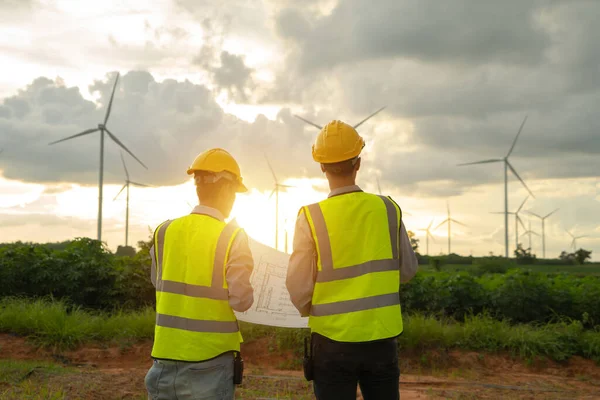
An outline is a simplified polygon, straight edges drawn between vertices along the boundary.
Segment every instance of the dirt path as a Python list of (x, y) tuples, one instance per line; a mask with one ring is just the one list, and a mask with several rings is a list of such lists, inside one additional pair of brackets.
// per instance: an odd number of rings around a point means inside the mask
[[(406, 354), (402, 359), (401, 366), (402, 372), (400, 390), (402, 400), (451, 399), (600, 399), (600, 367), (591, 361), (575, 358), (563, 364), (546, 361), (527, 366), (523, 361), (515, 360), (505, 356), (485, 355), (469, 352), (452, 352), (448, 353)], [(33, 367), (40, 361), (50, 362), (64, 366), (66, 373), (52, 373), (42, 368), (30, 368), (26, 377), (15, 382), (4, 382), (0, 375), (0, 399), (24, 398), (27, 381), (37, 390), (43, 387), (63, 393), (66, 399), (145, 399), (143, 379), (151, 362), (149, 356), (151, 343), (140, 343), (127, 348), (109, 347), (88, 347), (58, 354), (48, 350), (37, 349), (22, 338), (9, 335), (0, 335), (0, 360), (29, 360)], [(243, 349), (246, 367), (245, 382), (237, 390), (237, 399), (313, 399), (312, 388), (304, 379), (292, 354), (288, 352), (269, 351), (265, 343), (259, 340), (245, 345)]]

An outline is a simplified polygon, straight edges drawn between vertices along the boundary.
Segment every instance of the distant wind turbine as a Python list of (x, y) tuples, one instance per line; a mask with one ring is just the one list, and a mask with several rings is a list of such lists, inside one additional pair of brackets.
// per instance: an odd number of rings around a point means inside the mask
[(466, 225), (456, 220), (451, 218), (449, 204), (447, 201), (447, 218), (443, 221), (435, 228), (433, 229), (435, 230), (442, 226), (443, 224), (447, 223), (448, 225), (448, 255), (452, 254), (451, 253), (451, 223), (453, 222), (466, 227)]
[(545, 254), (546, 249), (545, 242), (545, 220), (559, 210), (558, 208), (543, 217), (537, 214), (530, 211), (525, 211), (528, 213), (540, 219), (542, 224), (542, 235), (543, 253), (543, 257), (545, 260), (546, 256), (546, 252)]
[(51, 145), (78, 137), (94, 133), (100, 131), (100, 157), (99, 180), (98, 214), (97, 237), (99, 241), (101, 241), (102, 231), (102, 213), (103, 191), (103, 180), (104, 158), (104, 134), (106, 133), (114, 142), (128, 153), (145, 168), (147, 168), (116, 136), (110, 132), (106, 126), (111, 110), (115, 92), (119, 78), (119, 73), (117, 73), (110, 99), (105, 116), (104, 121), (98, 124), (97, 128), (92, 128), (71, 136), (49, 143)]
[(279, 197), (279, 192), (280, 188), (293, 188), (293, 186), (288, 185), (280, 184), (275, 173), (275, 172), (270, 163), (265, 153), (265, 158), (267, 162), (269, 168), (273, 176), (274, 180), (274, 188), (269, 197), (270, 200), (274, 193), (276, 198), (275, 223), (275, 249), (278, 249), (278, 233), (279, 225), (278, 221), (279, 215), (278, 209)]
[[(515, 212), (510, 212), (507, 214), (514, 215), (515, 215), (515, 249), (518, 249), (519, 239), (518, 224), (520, 223), (524, 230), (527, 230), (522, 220), (519, 215), (519, 214), (529, 197), (528, 195)], [(504, 214), (504, 212), (495, 212), (492, 214)]]
[(532, 254), (533, 253), (532, 244), (532, 234), (533, 234), (537, 236), (541, 236), (536, 232), (534, 232), (531, 228), (531, 221), (529, 221), (529, 229), (522, 234), (522, 236), (527, 235), (528, 235), (529, 243), (529, 250)]
[[(362, 120), (353, 126), (356, 129), (360, 126), (365, 122), (386, 108), (385, 106), (379, 109)], [(320, 130), (324, 128), (321, 126), (304, 118), (294, 114), (294, 118), (295, 117), (312, 126)]]
[(574, 253), (577, 249), (575, 248), (577, 247), (576, 242), (577, 239), (585, 238), (588, 236), (584, 235), (578, 236), (574, 236), (570, 231), (564, 230), (571, 236), (572, 240), (571, 245), (573, 249)]
[(500, 159), (493, 159), (461, 164), (458, 165), (461, 166), (491, 163), (500, 162), (504, 162), (504, 181), (505, 203), (505, 209), (504, 213), (505, 217), (505, 257), (508, 258), (509, 251), (508, 250), (508, 214), (509, 216), (508, 207), (508, 168), (516, 176), (531, 195), (532, 197), (536, 198), (524, 182), (510, 163), (508, 159), (512, 152), (522, 131), (524, 125), (528, 117), (526, 116), (523, 121), (509, 151), (505, 157)]
[(426, 254), (429, 255), (429, 239), (431, 236), (431, 239), (435, 242), (434, 236), (431, 234), (430, 230), (434, 220), (432, 219), (428, 227), (423, 229), (419, 229), (420, 231), (424, 231), (425, 232), (426, 242)]
[(130, 189), (130, 185), (141, 187), (149, 187), (149, 185), (134, 182), (130, 180), (130, 176), (127, 169), (122, 153), (121, 154), (121, 158), (126, 177), (125, 184), (115, 197), (113, 201), (117, 199), (121, 192), (126, 189), (126, 217), (125, 240), (125, 246), (128, 246), (128, 241), (129, 219), (129, 211)]
[[(382, 193), (380, 185), (379, 177), (376, 176), (376, 181), (378, 190), (378, 194), (381, 195), (382, 195)], [(404, 217), (404, 215), (408, 216), (412, 216), (413, 215), (405, 211), (401, 210), (401, 213)]]

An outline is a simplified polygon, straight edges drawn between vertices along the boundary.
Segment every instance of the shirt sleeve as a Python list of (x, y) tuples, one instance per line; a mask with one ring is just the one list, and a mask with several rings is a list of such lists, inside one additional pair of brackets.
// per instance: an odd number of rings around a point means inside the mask
[(152, 245), (149, 251), (150, 252), (151, 262), (151, 273), (150, 271), (151, 277), (151, 281), (153, 286), (156, 287), (157, 268), (155, 254), (154, 245)]
[(253, 303), (253, 289), (250, 281), (250, 277), (254, 267), (253, 257), (248, 242), (248, 238), (245, 231), (241, 230), (236, 236), (232, 244), (228, 261), (226, 268), (226, 280), (228, 285), (229, 295), (229, 303), (234, 311), (243, 312), (249, 309)]
[(416, 255), (412, 247), (405, 227), (402, 221), (400, 229), (400, 279), (401, 283), (405, 283), (411, 280), (415, 275), (417, 271), (418, 267), (418, 263)]
[(302, 210), (297, 217), (293, 245), (293, 251), (290, 257), (287, 274), (286, 282), (286, 286), (293, 304), (303, 317), (309, 316), (317, 271), (317, 252), (308, 221)]

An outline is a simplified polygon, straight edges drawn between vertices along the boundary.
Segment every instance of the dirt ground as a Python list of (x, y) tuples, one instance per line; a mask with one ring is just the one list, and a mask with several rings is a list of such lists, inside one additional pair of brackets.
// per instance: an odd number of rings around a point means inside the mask
[[(600, 367), (592, 361), (576, 358), (561, 364), (545, 360), (523, 361), (506, 356), (455, 351), (457, 352), (406, 354), (401, 356), (401, 378), (400, 391), (402, 400), (451, 399), (600, 399)], [(73, 351), (58, 353), (48, 350), (37, 349), (24, 339), (10, 335), (0, 335), (0, 362), (8, 360), (28, 361), (33, 366), (16, 381), (6, 381), (0, 375), (0, 399), (40, 398), (93, 399), (145, 399), (144, 377), (151, 363), (149, 356), (151, 347), (150, 342), (124, 347), (88, 347)], [(261, 340), (243, 345), (246, 373), (243, 384), (236, 389), (236, 397), (240, 399), (313, 399), (312, 386), (303, 379), (302, 372), (296, 369), (299, 364), (289, 352), (270, 351)], [(37, 368), (35, 362), (56, 363), (64, 372), (49, 372), (41, 367)], [(357, 399), (363, 398), (357, 392)]]

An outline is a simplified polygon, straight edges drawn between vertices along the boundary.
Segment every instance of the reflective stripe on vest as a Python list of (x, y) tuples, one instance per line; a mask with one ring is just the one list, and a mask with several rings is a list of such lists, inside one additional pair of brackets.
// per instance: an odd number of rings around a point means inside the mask
[(237, 320), (229, 302), (228, 286), (225, 277), (225, 269), (231, 246), (240, 228), (234, 223), (227, 224), (210, 216), (202, 214), (194, 214), (166, 222), (158, 228), (154, 239), (156, 262), (156, 315), (155, 334), (152, 356), (156, 358), (196, 362), (207, 360), (229, 351), (239, 351), (242, 340)]
[[(399, 228), (401, 220), (401, 211), (390, 198), (359, 192), (337, 196), (304, 208), (318, 251), (318, 268), (309, 321), (312, 330), (334, 340), (351, 342), (375, 340), (396, 336), (402, 332), (402, 326), (399, 293)], [(348, 220), (348, 213), (352, 213), (360, 229), (356, 229), (355, 224)], [(382, 223), (387, 225), (384, 232), (380, 229)]]

